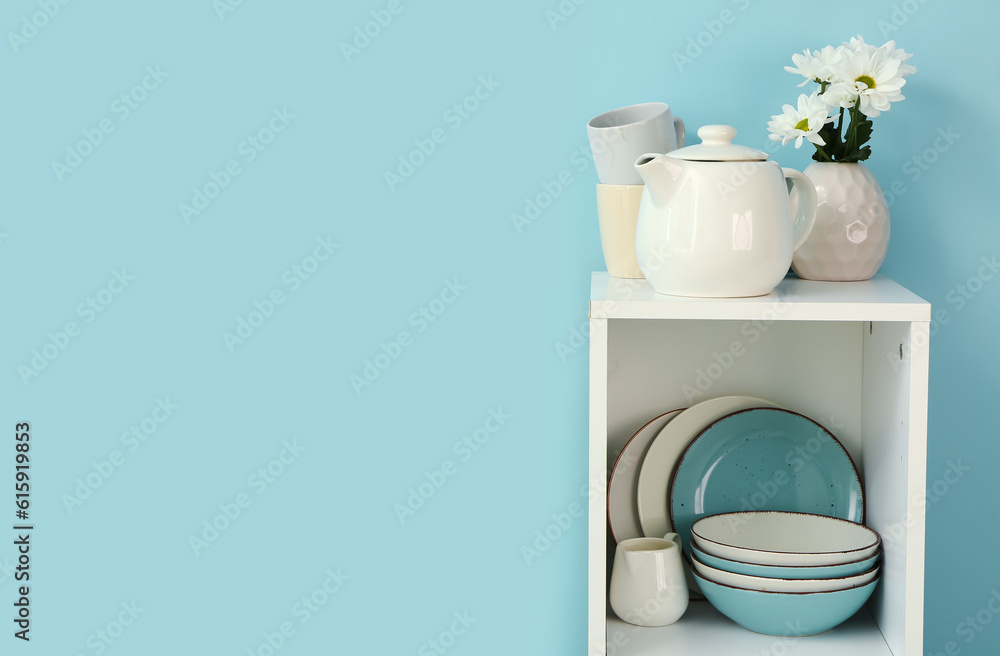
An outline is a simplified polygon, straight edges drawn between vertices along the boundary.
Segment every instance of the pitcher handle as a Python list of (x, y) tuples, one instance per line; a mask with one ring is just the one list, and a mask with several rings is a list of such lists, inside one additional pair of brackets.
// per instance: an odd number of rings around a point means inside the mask
[(682, 119), (678, 117), (673, 117), (673, 124), (677, 139), (678, 148), (684, 147), (685, 143), (686, 130), (685, 125)]
[(797, 190), (798, 195), (797, 200), (795, 214), (792, 218), (793, 242), (793, 251), (798, 249), (808, 237), (814, 225), (818, 202), (816, 190), (812, 181), (802, 172), (788, 168), (782, 168), (783, 177), (792, 182), (792, 191)]
[(682, 548), (682, 544), (680, 536), (676, 533), (671, 532), (666, 534), (663, 538), (664, 540), (672, 542), (679, 548)]

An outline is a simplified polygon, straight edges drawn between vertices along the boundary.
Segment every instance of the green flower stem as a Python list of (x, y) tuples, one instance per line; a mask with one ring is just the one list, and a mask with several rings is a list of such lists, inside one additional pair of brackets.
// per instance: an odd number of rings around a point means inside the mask
[(851, 153), (857, 149), (857, 126), (859, 119), (859, 114), (860, 98), (855, 105), (849, 108), (850, 118), (850, 125), (848, 129), (846, 152)]
[(822, 157), (824, 161), (829, 162), (833, 161), (823, 148), (817, 144), (813, 144), (818, 152)]

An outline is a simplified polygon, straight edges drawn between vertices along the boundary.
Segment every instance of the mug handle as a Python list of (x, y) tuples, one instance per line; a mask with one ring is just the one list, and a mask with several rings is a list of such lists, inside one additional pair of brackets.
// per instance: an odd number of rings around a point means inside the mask
[(813, 228), (818, 204), (816, 189), (812, 181), (803, 173), (793, 169), (781, 168), (784, 178), (792, 182), (792, 191), (797, 190), (798, 196), (795, 210), (795, 214), (792, 218), (793, 238), (793, 251), (798, 249), (805, 241)]
[(677, 533), (671, 532), (666, 534), (663, 538), (664, 540), (672, 542), (679, 548), (682, 548), (682, 544), (680, 536)]
[(678, 117), (673, 117), (673, 124), (677, 139), (678, 148), (684, 147), (685, 143), (686, 130), (685, 125), (682, 119)]

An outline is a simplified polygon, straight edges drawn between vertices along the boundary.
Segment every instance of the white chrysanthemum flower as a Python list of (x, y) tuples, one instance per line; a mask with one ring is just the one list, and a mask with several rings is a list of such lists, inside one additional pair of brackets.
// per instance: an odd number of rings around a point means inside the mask
[(855, 38), (850, 42), (855, 51), (837, 66), (836, 74), (843, 81), (832, 84), (824, 96), (824, 101), (830, 104), (838, 104), (843, 107), (851, 107), (860, 100), (859, 109), (865, 116), (876, 117), (883, 111), (888, 111), (890, 103), (905, 99), (900, 90), (906, 82), (898, 72), (902, 61), (883, 48), (873, 48), (859, 39), (855, 48)]
[(896, 44), (894, 40), (890, 40), (878, 48), (870, 44), (865, 43), (861, 35), (851, 38), (850, 42), (844, 42), (841, 47), (846, 51), (853, 53), (858, 52), (864, 52), (871, 55), (877, 50), (883, 50), (891, 57), (900, 61), (900, 66), (898, 71), (900, 78), (916, 72), (916, 68), (905, 63), (912, 57), (912, 53), (906, 53), (904, 50), (896, 48)]
[(905, 77), (910, 74), (915, 73), (917, 69), (913, 66), (905, 63), (912, 57), (912, 53), (906, 53), (904, 50), (897, 48), (894, 40), (890, 40), (880, 47), (887, 52), (888, 56), (900, 61), (898, 72), (900, 77)]
[(819, 83), (829, 83), (833, 81), (835, 66), (841, 62), (843, 55), (843, 50), (831, 46), (826, 46), (822, 50), (814, 51), (804, 50), (802, 54), (792, 54), (793, 63), (796, 67), (784, 66), (785, 70), (792, 73), (803, 75), (806, 79), (797, 86), (803, 86), (811, 81)]
[(783, 106), (783, 115), (773, 115), (768, 125), (771, 140), (780, 141), (784, 145), (795, 139), (795, 147), (799, 149), (804, 138), (818, 146), (826, 145), (825, 141), (818, 133), (824, 125), (834, 120), (833, 116), (828, 116), (828, 107), (816, 92), (809, 96), (800, 94), (797, 104), (797, 108), (787, 104)]
[(876, 46), (866, 43), (862, 37), (860, 35), (851, 38), (849, 42), (843, 42), (841, 47), (850, 54), (861, 52), (871, 55), (877, 50)]

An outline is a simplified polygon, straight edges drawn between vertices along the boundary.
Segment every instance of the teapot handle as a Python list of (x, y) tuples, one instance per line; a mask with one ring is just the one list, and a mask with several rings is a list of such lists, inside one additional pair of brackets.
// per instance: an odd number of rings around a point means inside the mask
[(677, 143), (677, 148), (681, 148), (685, 146), (686, 129), (683, 120), (678, 117), (672, 117)]
[(812, 181), (804, 173), (788, 168), (782, 168), (783, 177), (792, 182), (792, 189), (798, 192), (795, 214), (792, 218), (793, 238), (793, 250), (797, 250), (805, 241), (813, 228), (818, 204), (816, 189)]

